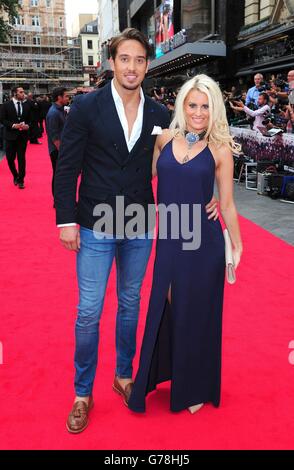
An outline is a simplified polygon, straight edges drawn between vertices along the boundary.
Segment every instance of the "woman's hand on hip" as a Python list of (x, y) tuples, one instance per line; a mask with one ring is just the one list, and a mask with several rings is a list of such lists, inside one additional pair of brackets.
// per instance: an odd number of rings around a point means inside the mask
[(219, 216), (218, 205), (218, 201), (213, 195), (213, 197), (210, 202), (206, 205), (206, 211), (209, 216), (208, 217), (209, 220), (212, 219), (215, 221), (218, 220)]

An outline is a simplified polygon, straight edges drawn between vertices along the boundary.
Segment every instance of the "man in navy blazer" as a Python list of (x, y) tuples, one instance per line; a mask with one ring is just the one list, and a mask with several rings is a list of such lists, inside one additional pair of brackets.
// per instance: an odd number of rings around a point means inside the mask
[[(124, 208), (137, 203), (146, 213), (154, 201), (151, 183), (153, 151), (156, 137), (153, 130), (157, 128), (169, 128), (169, 115), (164, 106), (156, 103), (142, 92), (141, 86), (148, 68), (149, 46), (147, 39), (137, 29), (129, 28), (112, 40), (110, 48), (112, 68), (114, 72), (114, 80), (101, 89), (87, 95), (76, 97), (72, 106), (63, 132), (55, 180), (55, 204), (61, 241), (66, 249), (77, 251), (77, 270), (79, 290), (78, 316), (76, 321), (75, 384), (76, 399), (67, 420), (67, 430), (72, 433), (82, 432), (88, 426), (88, 416), (93, 403), (92, 393), (97, 364), (99, 333), (99, 326), (107, 283), (113, 261), (116, 259), (118, 304), (116, 331), (116, 346), (117, 358), (113, 389), (122, 396), (126, 405), (132, 389), (132, 363), (136, 348), (136, 337), (141, 287), (152, 246), (152, 237), (147, 235), (154, 228), (147, 225), (134, 237), (127, 237), (124, 230), (131, 218), (123, 214), (117, 198), (124, 201)], [(104, 214), (102, 209), (110, 208), (113, 214), (113, 226), (109, 230), (100, 224)], [(77, 182), (80, 174), (81, 179), (77, 204), (76, 199)], [(214, 214), (215, 206), (212, 202), (209, 210)], [(117, 224), (117, 218), (123, 219)]]

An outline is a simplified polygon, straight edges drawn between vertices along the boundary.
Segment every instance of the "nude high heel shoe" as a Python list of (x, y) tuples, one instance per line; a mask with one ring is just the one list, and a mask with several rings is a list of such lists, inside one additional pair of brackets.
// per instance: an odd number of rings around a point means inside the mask
[(188, 408), (188, 410), (191, 414), (195, 414), (198, 411), (203, 407), (204, 403), (200, 403), (202, 404), (195, 405)]

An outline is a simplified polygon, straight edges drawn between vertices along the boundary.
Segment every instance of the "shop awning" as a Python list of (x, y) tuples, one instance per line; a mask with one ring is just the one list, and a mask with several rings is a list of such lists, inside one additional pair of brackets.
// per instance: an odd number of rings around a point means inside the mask
[(197, 41), (193, 43), (187, 43), (171, 51), (159, 58), (152, 61), (149, 68), (148, 76), (160, 75), (160, 74), (176, 70), (185, 66), (196, 66), (202, 62), (207, 60), (212, 57), (226, 57), (226, 44), (222, 41)]

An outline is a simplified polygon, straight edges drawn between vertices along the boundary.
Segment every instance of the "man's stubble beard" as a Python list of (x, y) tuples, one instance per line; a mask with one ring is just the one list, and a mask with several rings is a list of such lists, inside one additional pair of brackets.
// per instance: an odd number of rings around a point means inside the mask
[(129, 91), (134, 91), (140, 88), (141, 87), (141, 83), (137, 85), (133, 86), (128, 86), (122, 83), (121, 85), (122, 87), (123, 88)]

